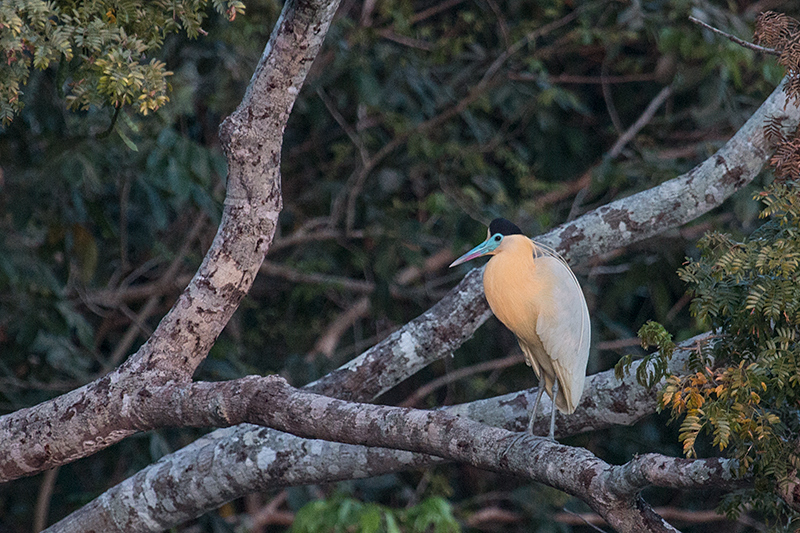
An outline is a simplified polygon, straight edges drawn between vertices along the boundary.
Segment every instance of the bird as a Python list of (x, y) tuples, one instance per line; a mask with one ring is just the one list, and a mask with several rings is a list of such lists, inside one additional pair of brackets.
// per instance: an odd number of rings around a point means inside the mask
[[(461, 256), (451, 264), (451, 268), (481, 256), (491, 255), (482, 277), (485, 295), (493, 314), (515, 334), (528, 365), (532, 367), (539, 381), (538, 391), (528, 423), (528, 432), (533, 434), (533, 423), (544, 390), (551, 397), (554, 406), (563, 413), (572, 414), (578, 405), (583, 392), (590, 347), (590, 319), (585, 297), (576, 277), (564, 259), (554, 250), (525, 236), (518, 226), (503, 218), (497, 218), (490, 223), (486, 240)], [(549, 438), (554, 440), (555, 412), (555, 407), (551, 411)]]

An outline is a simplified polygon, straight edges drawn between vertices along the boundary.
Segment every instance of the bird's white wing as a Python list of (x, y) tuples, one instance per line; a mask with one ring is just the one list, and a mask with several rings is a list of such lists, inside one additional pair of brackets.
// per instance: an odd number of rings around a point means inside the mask
[(540, 301), (536, 329), (543, 346), (553, 362), (553, 366), (559, 382), (559, 398), (563, 393), (566, 406), (558, 405), (562, 410), (571, 414), (578, 405), (583, 391), (590, 346), (590, 326), (588, 308), (581, 288), (574, 274), (564, 260), (554, 251), (535, 243), (533, 248), (538, 255), (535, 261), (537, 279), (541, 275), (543, 284), (550, 288)]

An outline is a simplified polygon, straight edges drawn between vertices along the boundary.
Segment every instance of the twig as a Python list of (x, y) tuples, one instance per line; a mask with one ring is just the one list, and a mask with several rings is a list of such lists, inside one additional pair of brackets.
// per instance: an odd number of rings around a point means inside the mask
[(499, 506), (495, 505), (483, 508), (471, 514), (466, 521), (466, 525), (470, 528), (483, 529), (493, 530), (501, 524), (509, 524), (522, 522), (526, 519), (521, 513), (515, 512), (500, 508)]
[(347, 330), (353, 325), (355, 321), (367, 315), (371, 307), (369, 297), (363, 296), (356, 303), (339, 316), (327, 327), (325, 331), (317, 340), (311, 352), (307, 353), (306, 360), (311, 361), (316, 354), (320, 353), (328, 358), (332, 357), (341, 338)]
[(500, 359), (491, 360), (459, 369), (433, 380), (416, 390), (398, 405), (402, 407), (414, 407), (424, 398), (439, 388), (474, 374), (491, 370), (495, 370), (509, 367), (524, 361), (523, 357), (521, 353), (516, 353)]
[[(571, 522), (573, 524), (578, 525), (582, 523), (601, 533), (608, 533), (590, 521), (590, 519), (595, 519), (591, 521), (596, 521), (600, 523), (605, 523), (605, 520), (595, 513), (577, 513), (564, 507), (563, 509), (564, 513), (558, 513), (561, 515), (565, 514), (574, 516), (580, 520)], [(555, 521), (564, 523), (564, 521), (554, 517)]]
[[(724, 514), (720, 514), (713, 510), (701, 510), (695, 511), (671, 507), (657, 507), (652, 509), (665, 520), (679, 522), (687, 524), (701, 524), (705, 523), (726, 521), (730, 522)], [(601, 531), (596, 525), (607, 523), (600, 516), (595, 513), (590, 512), (584, 513), (576, 513), (565, 508), (564, 512), (555, 514), (552, 519), (557, 522), (569, 525), (578, 525), (585, 524)], [(752, 520), (744, 519), (739, 521), (748, 525), (753, 526)]]
[(153, 314), (157, 307), (159, 302), (159, 296), (154, 295), (150, 297), (143, 307), (135, 317), (131, 319), (131, 323), (123, 335), (121, 339), (112, 353), (106, 365), (106, 370), (116, 367), (127, 352), (141, 331), (140, 324), (146, 320)]
[(583, 173), (580, 178), (571, 182), (564, 184), (559, 184), (558, 188), (535, 199), (535, 202), (538, 209), (542, 209), (547, 206), (561, 201), (576, 194), (583, 189), (587, 187), (591, 184), (591, 170)]
[(114, 290), (112, 289), (104, 289), (88, 292), (82, 296), (81, 301), (88, 306), (95, 305), (102, 305), (106, 307), (113, 308), (125, 304), (145, 299), (154, 296), (162, 296), (171, 292), (178, 291), (184, 287), (191, 281), (191, 274), (186, 274), (177, 276), (171, 279), (166, 279), (163, 277), (156, 281), (148, 283), (143, 283)]
[[(154, 309), (142, 309), (138, 315), (131, 308), (124, 304), (121, 304), (118, 309), (132, 324), (136, 325), (139, 330), (143, 335), (148, 336), (152, 335), (153, 331), (144, 321), (154, 312)], [(155, 301), (157, 304), (157, 299), (151, 299), (148, 303)]]
[(602, 63), (601, 68), (601, 84), (602, 94), (612, 123), (617, 133), (621, 135), (623, 132), (623, 126), (618, 114), (610, 91), (609, 84), (607, 81), (608, 62), (608, 58), (605, 58)]
[(355, 215), (355, 202), (363, 186), (370, 169), (371, 169), (369, 153), (363, 141), (355, 130), (349, 125), (322, 88), (318, 88), (317, 93), (331, 115), (337, 123), (345, 132), (348, 137), (358, 150), (360, 158), (360, 163), (348, 179), (345, 187), (341, 193), (335, 198), (332, 210), (332, 220), (338, 219), (337, 213), (342, 209), (343, 201), (347, 198), (346, 221), (346, 235), (353, 229)]
[(71, 390), (83, 384), (83, 382), (78, 380), (62, 381), (53, 381), (43, 382), (35, 380), (23, 380), (15, 377), (7, 376), (0, 379), (0, 387), (7, 390), (11, 388), (23, 390), (54, 391), (61, 392)]
[(388, 29), (383, 29), (378, 31), (378, 35), (386, 39), (405, 46), (426, 51), (430, 51), (434, 49), (434, 45), (422, 40), (398, 34)]
[(328, 111), (337, 123), (343, 130), (351, 141), (357, 147), (361, 159), (362, 165), (366, 166), (369, 158), (369, 153), (363, 141), (358, 134), (343, 117), (336, 107), (334, 103), (327, 94), (322, 87), (319, 87), (316, 92)]
[(287, 526), (291, 525), (294, 520), (294, 513), (287, 511), (278, 511), (279, 507), (286, 501), (288, 494), (284, 489), (257, 512), (251, 516), (252, 523), (250, 529), (258, 529), (268, 525), (280, 525)]
[(620, 154), (622, 150), (653, 117), (658, 109), (671, 94), (672, 90), (671, 86), (665, 86), (648, 105), (642, 114), (619, 138), (608, 153), (609, 157), (615, 158)]
[[(110, 369), (116, 367), (130, 348), (140, 331), (140, 327), (157, 309), (160, 299), (160, 295), (154, 293), (147, 301), (126, 331), (109, 358), (106, 367)], [(175, 278), (185, 256), (205, 226), (204, 222), (207, 216), (205, 213), (201, 213), (193, 222), (190, 230), (182, 246), (167, 269), (161, 277), (162, 280), (170, 280)]]
[(153, 258), (145, 262), (137, 267), (123, 279), (119, 286), (120, 288), (129, 286), (135, 280), (141, 276), (146, 272), (158, 266), (163, 260), (159, 257), (153, 257)]
[[(274, 262), (264, 261), (259, 269), (262, 274), (281, 278), (294, 283), (328, 285), (356, 293), (369, 293), (375, 290), (375, 284), (369, 281), (318, 273), (307, 273)], [(404, 288), (396, 283), (389, 286), (390, 295), (396, 298), (412, 299), (426, 296), (424, 290), (417, 288)]]
[(33, 529), (34, 533), (44, 530), (47, 525), (50, 505), (54, 488), (60, 468), (59, 466), (46, 471), (43, 475), (36, 504)]
[[(578, 84), (599, 85), (604, 83), (615, 84), (652, 81), (656, 79), (656, 73), (649, 73), (645, 74), (615, 75), (605, 77), (597, 76), (588, 76), (565, 74), (546, 77), (547, 81), (552, 84)], [(517, 73), (509, 73), (507, 78), (517, 81), (536, 81), (541, 79), (541, 75), (522, 72)]]
[(447, 0), (445, 1), (426, 9), (414, 15), (411, 19), (411, 24), (416, 23), (426, 19), (459, 4), (465, 0)]
[(777, 56), (781, 55), (780, 51), (770, 48), (763, 47), (741, 39), (732, 35), (707, 24), (692, 16), (688, 16), (690, 21), (716, 33), (743, 47), (762, 53)]
[(641, 340), (637, 337), (632, 337), (628, 338), (620, 339), (609, 341), (603, 341), (595, 343), (595, 348), (598, 350), (614, 350), (636, 346), (641, 346)]
[(260, 269), (261, 273), (272, 276), (282, 278), (295, 283), (318, 284), (337, 286), (350, 291), (361, 293), (368, 293), (375, 289), (374, 283), (367, 281), (332, 275), (316, 273), (307, 273), (279, 264), (269, 261), (264, 261)]
[(124, 180), (122, 189), (120, 193), (120, 219), (119, 223), (120, 259), (120, 272), (124, 272), (128, 270), (129, 266), (128, 249), (128, 209), (131, 186), (131, 180), (127, 176)]
[(504, 45), (507, 49), (510, 45), (510, 34), (507, 23), (504, 17), (500, 8), (494, 0), (486, 0), (487, 3), (497, 19)]

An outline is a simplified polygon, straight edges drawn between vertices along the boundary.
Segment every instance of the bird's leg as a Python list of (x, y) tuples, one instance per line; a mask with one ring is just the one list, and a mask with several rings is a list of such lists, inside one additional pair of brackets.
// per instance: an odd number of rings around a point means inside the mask
[[(536, 398), (532, 409), (530, 413), (529, 421), (527, 431), (530, 434), (535, 436), (533, 432), (533, 427), (536, 413), (540, 403), (544, 389), (544, 382), (540, 381)], [(509, 444), (504, 451), (503, 456), (507, 455), (509, 450), (526, 435), (523, 433), (519, 433)]]
[(544, 391), (544, 382), (540, 381), (539, 383), (537, 395), (532, 409), (530, 413), (528, 428), (528, 432), (532, 435), (534, 434), (533, 429), (535, 417)]
[(554, 381), (551, 399), (552, 397), (551, 415), (549, 437), (551, 440), (555, 440), (554, 437), (555, 422), (556, 408), (556, 401), (558, 389), (558, 381), (557, 377)]

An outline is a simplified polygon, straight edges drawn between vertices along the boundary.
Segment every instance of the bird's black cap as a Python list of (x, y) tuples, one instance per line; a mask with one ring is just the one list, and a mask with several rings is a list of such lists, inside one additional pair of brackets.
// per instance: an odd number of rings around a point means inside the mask
[(502, 218), (496, 218), (490, 223), (489, 228), (490, 234), (494, 235), (498, 233), (502, 235), (522, 234), (522, 232), (518, 226), (507, 220)]

